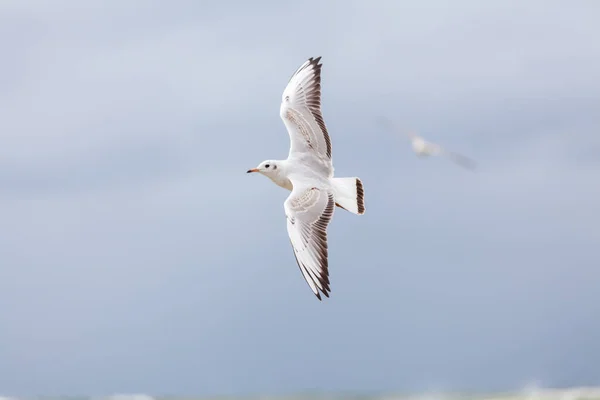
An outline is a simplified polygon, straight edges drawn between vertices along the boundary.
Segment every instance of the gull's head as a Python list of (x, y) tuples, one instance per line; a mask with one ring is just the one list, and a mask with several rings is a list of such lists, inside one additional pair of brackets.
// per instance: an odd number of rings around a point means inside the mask
[(274, 160), (267, 160), (262, 162), (255, 168), (248, 170), (247, 173), (257, 172), (269, 177), (273, 177), (278, 175), (280, 166), (278, 162)]

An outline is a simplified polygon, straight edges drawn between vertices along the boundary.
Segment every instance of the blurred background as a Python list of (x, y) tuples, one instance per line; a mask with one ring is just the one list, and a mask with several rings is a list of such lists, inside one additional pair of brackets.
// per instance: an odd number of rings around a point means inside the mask
[[(600, 3), (591, 0), (387, 1), (228, 1), (54, 0), (2, 0), (0, 10), (0, 394), (21, 398), (36, 396), (108, 396), (115, 393), (145, 393), (152, 396), (211, 396), (320, 394), (461, 393), (518, 391), (530, 386), (559, 388), (600, 385), (600, 21)], [(366, 214), (360, 217), (338, 209), (329, 230), (331, 297), (319, 303), (300, 274), (287, 235), (283, 205), (288, 193), (265, 178), (244, 173), (264, 159), (287, 158), (289, 138), (279, 114), (281, 95), (290, 76), (307, 58), (322, 56), (323, 114), (332, 139), (336, 176), (360, 176), (365, 186)], [(477, 162), (476, 172), (461, 169), (444, 158), (418, 159), (405, 137), (381, 128), (375, 121), (383, 116)]]

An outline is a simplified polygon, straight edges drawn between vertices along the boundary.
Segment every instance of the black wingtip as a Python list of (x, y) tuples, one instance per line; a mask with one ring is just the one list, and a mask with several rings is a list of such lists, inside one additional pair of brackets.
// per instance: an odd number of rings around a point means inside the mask
[(309, 63), (318, 66), (322, 66), (319, 63), (322, 57), (320, 56), (316, 57), (310, 57), (309, 59)]
[(329, 298), (330, 296), (328, 291), (327, 290), (319, 291), (319, 289), (317, 289), (317, 291), (316, 296), (319, 301), (323, 301), (322, 297), (321, 296), (321, 292), (325, 297)]

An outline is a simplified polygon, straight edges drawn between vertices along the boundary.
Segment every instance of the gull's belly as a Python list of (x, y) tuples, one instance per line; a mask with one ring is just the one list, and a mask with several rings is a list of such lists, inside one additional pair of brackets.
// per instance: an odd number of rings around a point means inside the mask
[(288, 161), (289, 163), (287, 167), (288, 177), (298, 184), (303, 185), (308, 185), (321, 188), (328, 188), (331, 186), (330, 179), (333, 178), (333, 166), (312, 157), (296, 157)]
[(285, 178), (279, 178), (275, 179), (271, 178), (272, 181), (277, 185), (281, 187), (290, 191), (293, 189), (293, 186), (290, 180), (289, 179), (284, 177)]
[[(331, 178), (310, 170), (307, 170), (300, 173), (295, 173), (290, 175), (290, 177), (296, 184), (300, 186), (315, 187), (322, 189), (329, 190), (332, 186), (331, 182)], [(282, 186), (289, 190), (293, 189), (292, 183), (288, 180), (290, 186)]]
[(288, 158), (289, 172), (294, 174), (303, 175), (309, 177), (315, 177), (315, 179), (321, 179), (327, 177), (333, 177), (333, 171), (334, 169), (332, 163), (308, 154), (302, 154), (300, 155), (295, 155), (291, 158)]

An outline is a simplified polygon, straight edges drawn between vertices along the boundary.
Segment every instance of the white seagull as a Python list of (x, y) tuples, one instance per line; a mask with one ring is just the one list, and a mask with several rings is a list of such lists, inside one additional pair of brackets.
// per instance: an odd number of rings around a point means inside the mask
[(287, 220), (287, 229), (297, 263), (306, 281), (317, 298), (321, 300), (321, 292), (329, 298), (330, 288), (328, 261), (327, 227), (333, 217), (335, 205), (357, 215), (365, 214), (364, 192), (362, 182), (358, 177), (334, 178), (331, 141), (321, 111), (321, 57), (310, 58), (297, 69), (290, 79), (283, 93), (280, 109), (280, 115), (288, 131), (291, 144), (287, 160), (265, 160), (247, 173), (257, 172), (269, 178), (277, 185), (292, 192), (283, 204)]
[[(475, 169), (475, 162), (472, 160), (460, 154), (449, 151), (437, 144), (430, 142), (410, 131), (401, 131), (410, 139), (413, 151), (420, 157), (424, 158), (429, 156), (444, 155), (448, 156), (452, 161), (461, 166), (470, 169)], [(395, 130), (397, 130), (390, 121), (382, 117), (380, 120), (382, 124)]]

